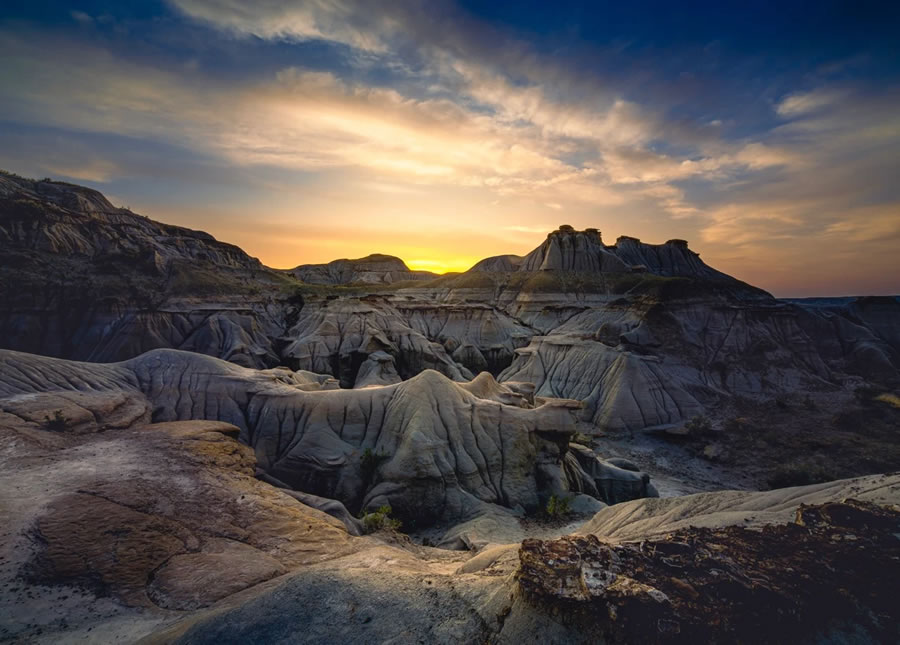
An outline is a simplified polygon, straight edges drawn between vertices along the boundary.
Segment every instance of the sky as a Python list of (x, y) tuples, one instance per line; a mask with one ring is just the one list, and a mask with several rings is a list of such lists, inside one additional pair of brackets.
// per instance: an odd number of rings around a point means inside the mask
[(599, 228), (608, 244), (627, 234), (655, 244), (681, 237), (712, 266), (782, 296), (900, 294), (900, 2), (625, 2), (516, 1), (178, 0), (130, 2), (95, 0), (71, 3), (7, 0), (0, 11), (0, 168), (27, 176), (66, 180), (101, 190), (114, 203), (159, 220), (209, 231), (278, 269), (377, 252), (400, 256), (414, 269), (462, 271), (486, 256), (528, 252), (561, 224)]

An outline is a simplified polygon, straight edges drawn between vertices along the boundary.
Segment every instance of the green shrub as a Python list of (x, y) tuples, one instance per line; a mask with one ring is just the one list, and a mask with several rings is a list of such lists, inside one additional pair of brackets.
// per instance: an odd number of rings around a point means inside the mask
[(361, 472), (364, 483), (368, 486), (371, 482), (380, 463), (388, 459), (389, 455), (382, 453), (375, 453), (370, 448), (366, 448), (361, 455)]
[(746, 417), (733, 417), (725, 422), (725, 431), (728, 433), (735, 433), (733, 434), (745, 433), (752, 429), (750, 422)]
[(712, 432), (712, 424), (708, 417), (704, 415), (697, 415), (688, 421), (685, 426), (691, 436), (705, 436)]
[(44, 426), (47, 430), (60, 432), (68, 429), (70, 422), (69, 418), (63, 414), (62, 410), (56, 410), (52, 418), (49, 416), (45, 416), (44, 421)]
[(392, 511), (390, 505), (383, 505), (373, 512), (364, 511), (360, 519), (362, 520), (365, 533), (368, 534), (386, 530), (398, 530), (402, 525), (401, 521), (390, 516)]
[(568, 515), (571, 511), (571, 503), (572, 499), (569, 497), (559, 497), (553, 494), (549, 499), (544, 510), (546, 516), (550, 519), (559, 519)]
[(890, 393), (884, 393), (874, 397), (874, 400), (883, 403), (885, 403), (895, 408), (900, 409), (900, 397), (894, 394)]
[(570, 440), (570, 442), (588, 447), (592, 446), (593, 436), (582, 433), (575, 433)]
[(774, 489), (822, 483), (834, 480), (835, 475), (822, 465), (810, 462), (800, 462), (792, 464), (786, 464), (778, 467), (768, 479), (767, 482), (770, 488)]

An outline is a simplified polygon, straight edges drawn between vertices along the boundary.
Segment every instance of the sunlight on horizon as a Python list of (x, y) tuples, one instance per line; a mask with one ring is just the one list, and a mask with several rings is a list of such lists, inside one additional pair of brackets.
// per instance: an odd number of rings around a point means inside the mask
[(441, 259), (422, 259), (418, 258), (408, 260), (404, 259), (407, 266), (412, 270), (430, 271), (434, 273), (441, 274), (466, 271), (476, 264), (481, 258), (476, 259), (463, 257), (446, 256)]

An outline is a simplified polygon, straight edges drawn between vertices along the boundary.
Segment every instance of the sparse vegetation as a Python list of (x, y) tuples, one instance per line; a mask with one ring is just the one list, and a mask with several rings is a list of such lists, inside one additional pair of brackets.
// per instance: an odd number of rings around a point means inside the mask
[(767, 480), (769, 487), (774, 489), (828, 482), (836, 479), (833, 473), (822, 465), (814, 462), (808, 461), (782, 465), (778, 467)]
[(561, 519), (569, 515), (571, 511), (571, 506), (572, 498), (563, 496), (551, 495), (544, 509), (544, 513), (547, 518), (552, 520)]
[(377, 453), (372, 451), (371, 448), (366, 448), (363, 452), (360, 459), (361, 465), (361, 474), (364, 482), (368, 485), (372, 480), (376, 472), (378, 467), (381, 463), (389, 458), (389, 455), (382, 452)]
[(709, 434), (713, 431), (712, 424), (709, 418), (704, 415), (697, 415), (689, 420), (685, 425), (686, 428), (690, 436), (701, 437)]
[(726, 433), (731, 434), (746, 433), (751, 429), (751, 425), (748, 419), (744, 417), (732, 417), (725, 423), (724, 428)]
[(373, 512), (364, 511), (360, 518), (363, 523), (364, 531), (368, 534), (374, 533), (380, 531), (394, 531), (399, 530), (402, 525), (400, 520), (391, 517), (392, 509), (389, 505), (383, 505)]
[(879, 402), (886, 403), (892, 407), (900, 409), (900, 397), (894, 394), (888, 393), (884, 393), (874, 397), (874, 400)]
[(570, 438), (570, 442), (588, 447), (592, 447), (593, 437), (587, 434), (581, 433), (577, 433)]
[(70, 419), (60, 410), (56, 410), (52, 417), (46, 415), (44, 419), (44, 427), (48, 430), (58, 432), (66, 431), (70, 425)]

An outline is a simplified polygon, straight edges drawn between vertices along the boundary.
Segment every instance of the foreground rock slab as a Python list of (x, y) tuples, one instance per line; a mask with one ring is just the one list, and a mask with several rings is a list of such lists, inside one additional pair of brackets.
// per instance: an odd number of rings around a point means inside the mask
[(896, 603), (900, 587), (900, 509), (851, 500), (800, 507), (793, 522), (754, 530), (738, 526), (680, 529), (664, 537), (613, 546), (592, 534), (549, 540), (525, 539), (519, 550), (518, 585), (524, 596), (544, 610), (550, 609), (592, 632), (600, 641), (625, 643), (682, 642), (802, 642), (817, 633), (831, 642), (840, 638), (861, 638), (867, 642), (897, 642), (900, 632)]
[(280, 575), (297, 566), (336, 557), (356, 548), (340, 521), (311, 508), (253, 477), (255, 460), (252, 450), (236, 441), (238, 428), (222, 422), (198, 421), (152, 424), (139, 422), (131, 428), (82, 435), (51, 431), (3, 411), (0, 415), (0, 439), (4, 447), (0, 460), (0, 555), (0, 640), (26, 641), (43, 637), (51, 642), (88, 637), (100, 641), (129, 640), (178, 617), (178, 612), (206, 607), (227, 596)]

